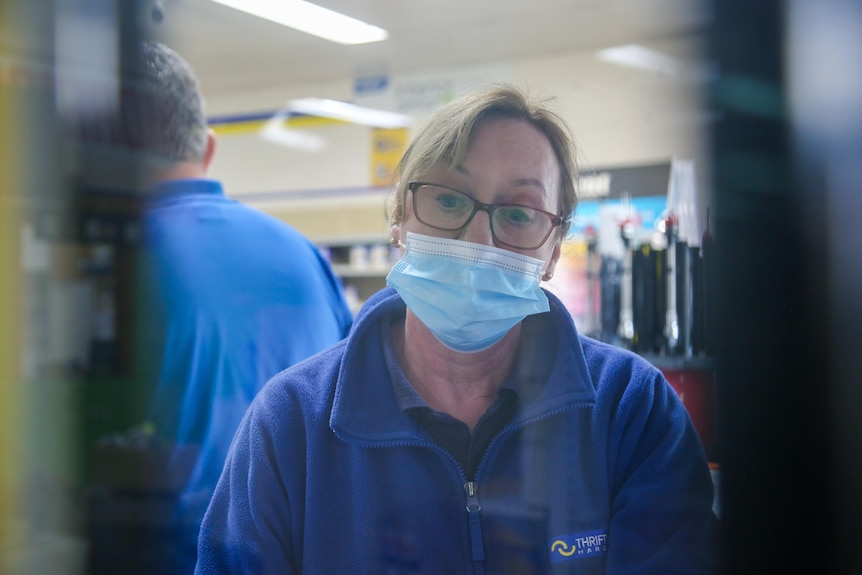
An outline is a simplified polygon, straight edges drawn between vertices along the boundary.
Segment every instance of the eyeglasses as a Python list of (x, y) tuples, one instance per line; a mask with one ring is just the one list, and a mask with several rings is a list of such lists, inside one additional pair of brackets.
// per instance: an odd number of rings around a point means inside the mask
[(515, 249), (530, 250), (539, 248), (545, 243), (555, 227), (560, 226), (564, 219), (557, 215), (531, 207), (517, 204), (484, 204), (462, 192), (445, 186), (423, 182), (409, 181), (408, 188), (413, 194), (413, 208), (416, 218), (422, 223), (434, 229), (454, 232), (465, 228), (479, 210), (484, 211), (488, 214), (492, 236), (495, 242)]

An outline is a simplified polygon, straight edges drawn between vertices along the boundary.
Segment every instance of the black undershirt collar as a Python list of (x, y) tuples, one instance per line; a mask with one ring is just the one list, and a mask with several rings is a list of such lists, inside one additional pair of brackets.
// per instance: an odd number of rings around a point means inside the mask
[[(403, 412), (411, 416), (433, 440), (453, 456), (464, 470), (468, 478), (472, 480), (484, 454), (493, 439), (512, 419), (524, 401), (523, 395), (529, 401), (535, 398), (544, 386), (550, 362), (543, 361), (552, 346), (538, 345), (537, 334), (542, 323), (539, 317), (530, 316), (524, 320), (518, 356), (510, 374), (497, 393), (495, 400), (478, 422), (472, 434), (465, 423), (445, 413), (431, 408), (405, 377), (390, 338), (390, 322), (384, 320), (382, 332), (384, 355), (398, 404)], [(391, 322), (403, 321), (403, 316), (393, 316)]]

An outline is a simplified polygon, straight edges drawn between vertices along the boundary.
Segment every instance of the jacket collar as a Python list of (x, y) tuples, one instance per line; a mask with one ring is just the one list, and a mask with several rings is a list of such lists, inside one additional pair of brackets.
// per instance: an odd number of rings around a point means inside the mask
[[(394, 289), (387, 287), (370, 298), (356, 316), (346, 347), (339, 372), (330, 422), (331, 428), (342, 436), (369, 443), (414, 443), (427, 440), (413, 419), (404, 415), (397, 404), (384, 357), (381, 322), (388, 321), (391, 314), (404, 314), (405, 305)], [(556, 331), (557, 349), (545, 389), (518, 413), (512, 425), (577, 405), (595, 402), (595, 389), (589, 377), (579, 338), (570, 315), (560, 301), (552, 294), (546, 291), (550, 304), (550, 311), (546, 313), (548, 329)]]

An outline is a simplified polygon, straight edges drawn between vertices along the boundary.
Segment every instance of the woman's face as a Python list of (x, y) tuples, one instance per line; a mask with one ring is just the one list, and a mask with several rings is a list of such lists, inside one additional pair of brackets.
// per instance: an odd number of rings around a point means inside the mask
[[(485, 204), (521, 204), (557, 214), (559, 203), (559, 166), (550, 143), (542, 133), (526, 121), (508, 118), (492, 118), (483, 121), (474, 131), (473, 139), (462, 162), (454, 171), (443, 168), (435, 169), (412, 178), (418, 181), (437, 184), (458, 190)], [(400, 225), (400, 238), (403, 243), (407, 231), (440, 237), (449, 237), (480, 244), (495, 245), (487, 212), (477, 211), (466, 227), (456, 232), (448, 232), (429, 227), (418, 221), (413, 212), (412, 192), (408, 192), (405, 204), (405, 216)], [(543, 245), (531, 250), (516, 249), (505, 245), (496, 246), (543, 260), (547, 264), (544, 271), (552, 273), (560, 254), (560, 238), (557, 227)]]

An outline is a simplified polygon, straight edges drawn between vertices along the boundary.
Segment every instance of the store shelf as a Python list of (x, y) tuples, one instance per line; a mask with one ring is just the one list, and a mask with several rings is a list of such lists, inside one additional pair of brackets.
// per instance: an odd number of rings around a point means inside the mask
[(386, 267), (359, 267), (349, 264), (337, 264), (333, 263), (332, 268), (336, 275), (344, 279), (353, 278), (384, 278), (389, 272), (392, 266)]
[(325, 238), (317, 238), (315, 242), (329, 262), (335, 274), (340, 278), (352, 312), (356, 313), (366, 300), (386, 285), (386, 277), (400, 253), (389, 244), (386, 236), (373, 235), (375, 236), (360, 236)]

